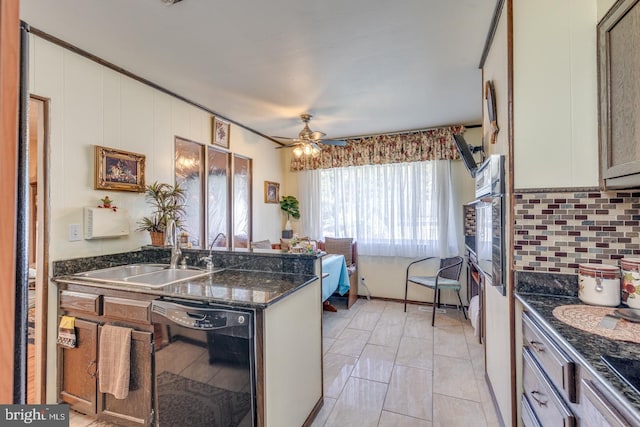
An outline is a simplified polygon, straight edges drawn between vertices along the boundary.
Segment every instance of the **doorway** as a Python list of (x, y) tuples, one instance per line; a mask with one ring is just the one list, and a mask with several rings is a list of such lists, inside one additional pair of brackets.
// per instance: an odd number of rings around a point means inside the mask
[(27, 365), (27, 404), (44, 404), (46, 399), (46, 371), (48, 276), (48, 212), (49, 198), (47, 161), (48, 157), (49, 100), (32, 95), (29, 99), (29, 118), (28, 122), (29, 142), (29, 209), (29, 265)]

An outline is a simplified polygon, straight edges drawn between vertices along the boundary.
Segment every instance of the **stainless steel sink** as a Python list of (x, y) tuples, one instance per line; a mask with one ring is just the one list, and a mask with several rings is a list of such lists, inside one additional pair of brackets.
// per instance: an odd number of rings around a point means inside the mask
[(131, 277), (125, 279), (126, 282), (130, 284), (138, 284), (151, 287), (160, 287), (175, 283), (189, 279), (194, 279), (205, 276), (210, 274), (211, 272), (202, 270), (184, 269), (167, 269)]
[(206, 276), (212, 273), (210, 271), (193, 268), (181, 269), (169, 269), (167, 264), (132, 264), (85, 272), (76, 274), (77, 276), (104, 283), (119, 284), (157, 288), (179, 282)]
[(80, 273), (77, 275), (90, 278), (101, 279), (122, 280), (130, 277), (163, 270), (169, 267), (164, 264), (132, 264), (130, 265), (125, 265)]

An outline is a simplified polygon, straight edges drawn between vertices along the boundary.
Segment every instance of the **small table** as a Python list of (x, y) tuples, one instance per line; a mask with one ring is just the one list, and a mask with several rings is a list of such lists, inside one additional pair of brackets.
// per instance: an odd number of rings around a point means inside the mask
[(327, 254), (322, 259), (322, 301), (326, 302), (331, 295), (336, 291), (341, 295), (346, 294), (349, 290), (350, 285), (348, 273), (344, 256), (339, 254)]

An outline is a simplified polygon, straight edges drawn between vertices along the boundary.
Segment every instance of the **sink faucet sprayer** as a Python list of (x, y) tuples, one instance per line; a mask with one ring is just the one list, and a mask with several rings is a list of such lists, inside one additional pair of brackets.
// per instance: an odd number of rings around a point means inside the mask
[(166, 234), (165, 245), (171, 245), (171, 252), (170, 269), (176, 269), (178, 265), (178, 262), (182, 254), (178, 237), (178, 228), (174, 219), (170, 219), (167, 224), (166, 230)]

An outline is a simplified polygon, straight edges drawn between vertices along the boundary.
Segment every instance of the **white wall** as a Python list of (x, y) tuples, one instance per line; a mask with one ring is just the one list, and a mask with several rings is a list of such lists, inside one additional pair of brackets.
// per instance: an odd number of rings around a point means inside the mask
[[(49, 261), (130, 251), (150, 243), (148, 233), (135, 231), (136, 223), (141, 217), (151, 213), (142, 193), (94, 190), (94, 145), (101, 145), (146, 155), (146, 182), (174, 182), (173, 160), (174, 140), (175, 135), (204, 144), (211, 141), (211, 114), (32, 35), (30, 41), (30, 93), (50, 99), (50, 156), (49, 171), (50, 199), (48, 207), (50, 215), (50, 234)], [(263, 188), (265, 180), (282, 182), (281, 152), (274, 149), (274, 143), (232, 124), (230, 145), (231, 151), (253, 159), (253, 227), (255, 239), (278, 239), (281, 228), (281, 216), (278, 204), (264, 204)], [(97, 206), (104, 195), (109, 195), (116, 206), (128, 211), (131, 234), (127, 237), (112, 239), (68, 241), (68, 228), (70, 224), (83, 224), (83, 206)], [(47, 380), (47, 402), (55, 402), (56, 370), (55, 339), (57, 304), (57, 293), (55, 287), (51, 286), (49, 297)]]
[[(104, 67), (96, 63), (36, 37), (32, 37), (30, 92), (51, 99), (51, 145), (50, 176), (51, 200), (49, 208), (51, 217), (50, 254), (52, 260), (84, 256), (105, 254), (135, 249), (151, 242), (147, 232), (135, 232), (137, 221), (150, 211), (143, 194), (93, 189), (94, 169), (94, 145), (101, 145), (146, 155), (146, 182), (159, 181), (174, 182), (173, 164), (174, 137), (178, 136), (201, 143), (208, 143), (211, 139), (211, 117), (209, 113)], [(253, 212), (255, 237), (278, 238), (280, 213), (277, 205), (264, 203), (263, 180), (281, 182), (281, 158), (273, 143), (253, 133), (232, 124), (230, 145), (231, 151), (253, 159)], [(83, 224), (83, 206), (96, 206), (107, 193), (114, 200), (114, 204), (128, 211), (131, 232), (128, 237), (113, 239), (67, 241), (69, 224)]]
[(541, 0), (537, 1), (515, 1), (513, 9), (514, 17), (514, 137), (516, 141), (514, 152), (515, 188), (594, 187), (598, 185), (598, 164), (596, 34), (597, 10), (596, 0)]

